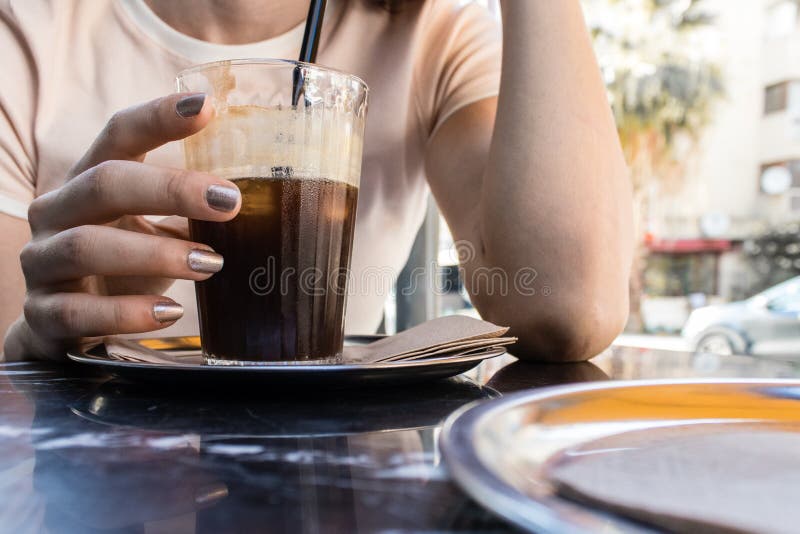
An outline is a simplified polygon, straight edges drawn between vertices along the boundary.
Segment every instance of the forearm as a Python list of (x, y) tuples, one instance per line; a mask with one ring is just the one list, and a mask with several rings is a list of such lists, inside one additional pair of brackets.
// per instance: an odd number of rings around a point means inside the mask
[(25, 295), (25, 282), (20, 266), (19, 255), (22, 248), (30, 239), (30, 230), (27, 222), (4, 214), (0, 214), (0, 232), (3, 236), (0, 240), (0, 295), (2, 295), (2, 306), (0, 306), (0, 335), (5, 336), (9, 328), (21, 314)]
[(632, 254), (632, 220), (630, 187), (613, 119), (578, 0), (509, 0), (502, 2), (504, 30), (503, 72), (496, 122), (478, 208), (482, 254), (480, 264), (503, 269), (512, 280), (519, 269), (535, 269), (534, 296), (518, 293), (512, 285), (508, 298), (475, 294), (476, 304), (485, 316), (514, 325), (525, 349), (537, 357), (558, 358), (546, 353), (553, 348), (539, 335), (544, 330), (563, 329), (555, 338), (568, 338), (582, 330), (595, 329), (584, 345), (566, 347), (568, 359), (585, 358), (602, 349), (620, 330), (627, 310), (627, 285)]

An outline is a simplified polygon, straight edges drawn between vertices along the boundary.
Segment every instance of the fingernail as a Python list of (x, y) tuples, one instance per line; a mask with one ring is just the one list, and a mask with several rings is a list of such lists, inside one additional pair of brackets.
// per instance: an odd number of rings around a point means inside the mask
[(198, 249), (193, 249), (188, 255), (187, 261), (191, 270), (201, 273), (214, 273), (218, 272), (222, 269), (224, 261), (223, 257), (216, 253), (210, 251)]
[(235, 209), (240, 196), (239, 188), (219, 185), (212, 185), (207, 189), (206, 198), (208, 205), (212, 208), (218, 211), (229, 212)]
[(156, 320), (161, 323), (173, 322), (181, 318), (184, 313), (183, 307), (179, 304), (171, 302), (163, 302), (159, 303), (156, 303), (153, 308), (153, 315)]
[(176, 111), (181, 117), (186, 118), (196, 116), (201, 110), (205, 101), (206, 95), (201, 93), (202, 94), (196, 94), (185, 96), (178, 101), (176, 105)]
[(226, 485), (222, 483), (215, 484), (210, 484), (197, 488), (194, 493), (195, 502), (199, 505), (203, 505), (216, 502), (228, 496), (228, 489)]

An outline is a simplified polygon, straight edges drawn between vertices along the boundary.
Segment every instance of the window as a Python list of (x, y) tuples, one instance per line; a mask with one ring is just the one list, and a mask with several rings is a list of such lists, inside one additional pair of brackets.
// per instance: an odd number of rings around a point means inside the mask
[(791, 175), (791, 188), (796, 189), (800, 189), (800, 160), (793, 160), (789, 161), (783, 161), (766, 164), (762, 166), (762, 173), (768, 169), (774, 167), (783, 167), (789, 170)]
[(653, 253), (647, 257), (644, 275), (645, 294), (652, 297), (672, 297), (688, 295), (694, 293), (702, 293), (708, 295), (716, 295), (717, 287), (718, 260), (719, 252), (701, 252), (684, 254)]
[[(763, 177), (765, 170), (776, 167), (783, 167), (789, 171), (791, 178), (789, 185), (789, 189), (784, 192), (788, 194), (789, 201), (789, 205), (791, 212), (796, 213), (800, 212), (800, 160), (791, 160), (789, 161), (774, 162), (767, 164), (761, 166), (761, 173)], [(763, 182), (762, 185), (762, 192), (765, 192)]]
[(800, 213), (800, 160), (792, 160), (783, 164), (789, 169), (792, 178), (791, 182), (790, 197), (790, 209), (792, 213)]
[(767, 114), (783, 111), (787, 109), (788, 105), (789, 82), (784, 82), (769, 86), (765, 90), (765, 96), (764, 113)]
[(779, 296), (769, 301), (768, 307), (772, 312), (787, 314), (795, 314), (800, 313), (800, 295), (792, 294), (788, 294)]
[(792, 188), (800, 189), (800, 160), (791, 160), (793, 161), (786, 162), (785, 166), (789, 169), (792, 176)]
[(767, 39), (773, 39), (788, 36), (797, 30), (798, 14), (798, 0), (780, 0), (769, 7), (767, 11), (767, 15), (765, 35)]

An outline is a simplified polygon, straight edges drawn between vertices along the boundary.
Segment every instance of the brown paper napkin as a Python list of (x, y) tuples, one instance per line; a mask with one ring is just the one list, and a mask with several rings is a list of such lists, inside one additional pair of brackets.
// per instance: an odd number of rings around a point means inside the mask
[(159, 351), (147, 348), (135, 340), (126, 339), (114, 337), (108, 337), (103, 340), (106, 352), (109, 358), (114, 360), (138, 363), (149, 363), (174, 365), (189, 364), (193, 365), (203, 363), (202, 355), (195, 351), (188, 353), (177, 353), (170, 351)]
[(443, 357), (479, 347), (490, 348), (513, 344), (517, 338), (503, 336), (509, 329), (491, 323), (465, 316), (454, 315), (434, 319), (406, 330), (395, 335), (387, 337), (364, 346), (346, 347), (346, 355), (350, 359), (361, 362), (383, 362), (434, 357)]
[[(509, 329), (488, 322), (464, 316), (448, 316), (432, 320), (399, 333), (366, 345), (345, 347), (341, 363), (355, 363), (359, 364), (382, 363), (461, 357), (466, 357), (512, 344), (517, 341), (515, 337), (503, 337)], [(202, 363), (198, 353), (179, 355), (148, 349), (135, 341), (118, 338), (105, 338), (104, 343), (109, 358), (121, 361), (175, 365)]]
[(545, 469), (548, 477), (562, 496), (676, 532), (719, 532), (730, 533), (753, 532), (797, 533), (800, 525), (800, 508), (796, 504), (800, 479), (800, 425), (766, 424), (704, 424), (630, 432), (594, 441), (564, 453)]

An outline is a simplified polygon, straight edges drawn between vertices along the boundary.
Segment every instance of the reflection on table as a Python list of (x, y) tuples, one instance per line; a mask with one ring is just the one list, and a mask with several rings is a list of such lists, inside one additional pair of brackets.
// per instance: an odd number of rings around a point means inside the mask
[(0, 365), (0, 448), (0, 532), (227, 532), (260, 530), (302, 532), (369, 532), (379, 530), (421, 530), (443, 532), (509, 532), (510, 528), (467, 498), (450, 480), (438, 454), (437, 441), (443, 419), (463, 405), (523, 389), (578, 382), (636, 378), (738, 376), (761, 377), (795, 377), (800, 373), (792, 363), (739, 357), (697, 356), (685, 353), (615, 348), (584, 364), (524, 364), (509, 356), (485, 363), (466, 377), (411, 387), (341, 391), (264, 390), (216, 391), (135, 385), (102, 375), (90, 375), (80, 367), (29, 363)]

